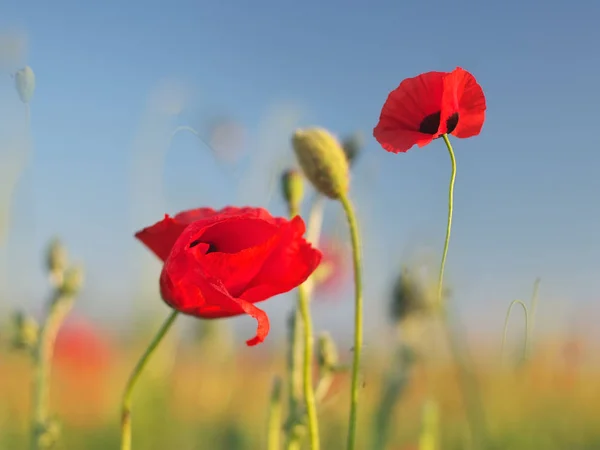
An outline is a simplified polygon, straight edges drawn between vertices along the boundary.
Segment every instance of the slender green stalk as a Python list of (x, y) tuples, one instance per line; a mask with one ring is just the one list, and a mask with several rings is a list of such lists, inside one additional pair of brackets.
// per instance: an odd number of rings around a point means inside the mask
[(303, 357), (302, 338), (302, 319), (298, 307), (295, 307), (289, 323), (290, 329), (290, 338), (288, 358), (288, 415), (289, 415), (287, 424), (288, 428), (286, 448), (289, 450), (298, 450), (301, 446), (298, 434), (294, 428), (294, 425), (299, 415), (298, 408), (301, 399), (302, 391), (302, 361)]
[(477, 448), (482, 445), (480, 433), (485, 433), (485, 426), (484, 410), (480, 401), (476, 377), (471, 369), (463, 336), (458, 334), (458, 330), (452, 330), (446, 305), (443, 304), (443, 284), (445, 268), (451, 234), (454, 199), (454, 188), (456, 177), (456, 161), (453, 149), (447, 134), (443, 134), (443, 139), (447, 147), (451, 162), (451, 174), (448, 192), (448, 211), (446, 233), (440, 266), (438, 282), (437, 303), (440, 308), (441, 316), (449, 346), (454, 358), (458, 371), (458, 377), (467, 414), (470, 424), (471, 432)]
[(453, 149), (448, 137), (445, 133), (443, 138), (448, 150), (451, 161), (451, 175), (448, 192), (448, 211), (446, 233), (443, 251), (440, 266), (438, 282), (438, 292), (437, 299), (440, 306), (443, 300), (443, 285), (446, 261), (447, 257), (451, 233), (453, 215), (454, 197), (454, 188), (456, 177), (456, 161)]
[[(295, 326), (292, 345), (292, 356), (294, 365), (296, 365), (296, 353), (303, 350), (302, 376), (302, 385), (303, 389), (305, 406), (307, 414), (310, 445), (311, 450), (319, 450), (320, 446), (318, 421), (315, 396), (312, 378), (313, 348), (314, 344), (313, 339), (312, 322), (310, 314), (309, 299), (309, 293), (307, 283), (305, 282), (297, 288), (298, 297), (298, 301), (296, 309)], [(300, 367), (292, 367), (290, 385), (290, 389), (295, 389)], [(292, 430), (292, 435), (288, 442), (288, 449), (300, 448), (300, 443)], [(289, 205), (289, 216), (293, 217), (299, 214), (297, 205)], [(300, 324), (298, 312), (302, 321), (303, 333), (301, 333)], [(300, 337), (303, 337), (303, 343), (299, 342)], [(292, 410), (291, 413), (295, 414), (298, 412)]]
[(39, 339), (34, 352), (33, 418), (31, 430), (31, 440), (30, 445), (32, 450), (38, 450), (47, 448), (44, 437), (47, 431), (49, 416), (48, 405), (50, 373), (55, 341), (59, 329), (72, 307), (75, 297), (57, 294), (50, 304), (46, 319), (40, 331)]
[(353, 252), (354, 279), (355, 297), (355, 321), (354, 325), (355, 329), (353, 355), (353, 360), (351, 390), (351, 398), (347, 447), (348, 450), (354, 450), (356, 446), (357, 416), (358, 411), (359, 381), (360, 361), (363, 343), (363, 305), (362, 286), (361, 263), (361, 252), (358, 225), (354, 209), (350, 201), (346, 195), (342, 195), (339, 199), (346, 215), (349, 227)]
[(280, 444), (282, 413), (282, 406), (281, 393), (282, 389), (281, 384), (281, 379), (277, 376), (273, 383), (269, 409), (268, 432), (268, 443), (267, 450), (280, 450)]
[(508, 327), (511, 312), (514, 305), (519, 304), (522, 308), (524, 312), (525, 318), (525, 336), (523, 352), (523, 360), (528, 356), (529, 344), (530, 329), (529, 322), (529, 316), (528, 309), (526, 305), (523, 301), (517, 299), (512, 301), (507, 311), (503, 330), (503, 334), (501, 348), (501, 360), (504, 360), (505, 346), (507, 337)]
[(309, 305), (306, 286), (300, 285), (298, 288), (298, 306), (302, 317), (304, 328), (304, 350), (303, 373), (303, 383), (304, 397), (308, 421), (308, 428), (311, 450), (317, 450), (320, 448), (318, 422), (315, 397), (312, 380), (313, 344), (312, 321), (310, 315)]
[(150, 358), (158, 346), (173, 324), (179, 313), (173, 310), (165, 321), (136, 365), (128, 380), (122, 401), (121, 430), (121, 450), (131, 450), (131, 410), (133, 390), (142, 372), (146, 366)]

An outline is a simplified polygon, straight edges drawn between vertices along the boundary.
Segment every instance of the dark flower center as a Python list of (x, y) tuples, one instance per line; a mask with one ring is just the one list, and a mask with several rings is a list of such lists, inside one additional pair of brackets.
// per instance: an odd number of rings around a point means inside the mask
[[(216, 245), (215, 245), (212, 243), (204, 243), (209, 245), (208, 251), (207, 249), (206, 254), (216, 252), (218, 251)], [(201, 239), (197, 239), (193, 241), (189, 246), (190, 249), (196, 246), (202, 242)]]
[[(441, 110), (425, 117), (422, 121), (419, 127), (419, 132), (426, 134), (436, 135), (440, 124), (441, 114)], [(448, 118), (446, 122), (447, 128), (447, 133), (450, 134), (456, 127), (458, 123), (459, 115), (457, 111)]]

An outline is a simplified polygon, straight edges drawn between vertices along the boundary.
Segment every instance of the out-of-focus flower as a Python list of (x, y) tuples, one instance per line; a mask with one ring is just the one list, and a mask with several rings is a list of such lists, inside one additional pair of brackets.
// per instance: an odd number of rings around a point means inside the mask
[(347, 158), (350, 166), (353, 166), (357, 158), (360, 154), (364, 145), (364, 138), (363, 134), (359, 132), (356, 132), (351, 135), (343, 139), (342, 143), (342, 147)]
[(182, 313), (202, 318), (213, 319), (247, 314), (258, 320), (257, 336), (247, 341), (247, 345), (256, 345), (265, 339), (269, 331), (269, 320), (265, 312), (256, 307), (256, 303), (293, 289), (303, 282), (314, 272), (321, 260), (321, 253), (312, 247), (303, 237), (305, 226), (299, 215), (291, 220), (273, 217), (263, 208), (249, 208), (227, 207), (218, 211), (208, 208), (202, 208), (182, 212), (173, 217), (166, 215), (163, 220), (136, 233), (136, 237), (158, 256), (164, 263), (160, 278), (161, 295), (165, 302)]
[(245, 131), (242, 124), (230, 118), (216, 118), (210, 121), (208, 129), (209, 144), (215, 153), (215, 157), (220, 160), (229, 163), (233, 163), (239, 160), (243, 153), (245, 144)]
[(419, 315), (427, 315), (432, 312), (434, 307), (435, 293), (434, 285), (421, 277), (417, 272), (405, 266), (397, 278), (392, 291), (390, 307), (390, 314), (393, 322), (401, 322), (412, 316)]
[(479, 134), (485, 121), (486, 100), (482, 89), (475, 79), (473, 75), (461, 68), (457, 68), (451, 72), (427, 72), (413, 78), (407, 78), (389, 95), (382, 109), (379, 121), (373, 132), (374, 136), (386, 151), (395, 153), (406, 152), (415, 145), (423, 147), (444, 134), (451, 134), (458, 138), (468, 138)]
[(60, 402), (55, 402), (58, 406), (60, 415), (66, 421), (81, 426), (97, 426), (98, 420), (105, 418), (112, 402), (111, 395), (111, 375), (115, 358), (115, 353), (112, 340), (104, 331), (82, 316), (72, 316), (63, 325), (58, 332), (54, 349), (53, 366), (56, 371), (57, 388), (55, 392), (60, 398)]
[(313, 275), (315, 294), (319, 294), (330, 295), (339, 292), (351, 278), (351, 248), (345, 243), (333, 238), (323, 237), (320, 241), (319, 249), (323, 255), (322, 262)]

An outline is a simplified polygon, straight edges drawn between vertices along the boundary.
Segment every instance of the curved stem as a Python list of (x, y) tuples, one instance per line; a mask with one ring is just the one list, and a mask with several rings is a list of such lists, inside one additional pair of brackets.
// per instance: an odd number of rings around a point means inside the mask
[(524, 312), (525, 316), (525, 339), (523, 352), (523, 356), (524, 360), (528, 355), (530, 326), (529, 325), (529, 316), (528, 309), (526, 305), (523, 301), (517, 299), (511, 302), (507, 312), (504, 325), (502, 341), (501, 348), (501, 359), (503, 361), (508, 329), (508, 325), (510, 317), (511, 312), (514, 305), (519, 304), (522, 308)]
[(267, 450), (280, 450), (281, 420), (281, 412), (282, 408), (281, 399), (281, 379), (277, 376), (273, 383), (272, 389), (269, 409), (268, 432), (268, 443)]
[(453, 214), (454, 196), (454, 188), (456, 177), (456, 161), (453, 149), (448, 137), (447, 134), (443, 134), (443, 138), (448, 150), (451, 161), (451, 175), (448, 192), (448, 212), (446, 233), (439, 274), (438, 283), (438, 291), (437, 296), (438, 306), (441, 306), (443, 298), (443, 284), (445, 268), (451, 234)]
[(361, 262), (361, 252), (357, 220), (352, 204), (346, 195), (342, 195), (339, 199), (346, 215), (350, 231), (353, 253), (354, 278), (355, 298), (355, 321), (354, 325), (355, 329), (353, 354), (354, 353), (353, 361), (351, 391), (351, 399), (348, 436), (347, 445), (347, 450), (353, 450), (356, 445), (356, 436), (358, 405), (359, 381), (360, 360), (361, 356), (363, 341), (363, 317), (362, 312), (363, 308), (362, 287)]
[(122, 403), (121, 428), (121, 450), (131, 450), (131, 414), (132, 396), (133, 390), (141, 374), (155, 350), (171, 327), (178, 315), (178, 311), (173, 310), (164, 322), (156, 335), (136, 365), (129, 379), (123, 396)]
[(49, 382), (51, 365), (56, 337), (61, 325), (71, 309), (75, 298), (68, 296), (62, 296), (58, 295), (51, 302), (47, 316), (41, 330), (34, 356), (34, 365), (35, 369), (33, 395), (33, 420), (31, 432), (31, 446), (32, 450), (36, 450), (44, 448), (43, 439), (48, 423), (48, 410)]
[(456, 161), (453, 149), (447, 134), (443, 134), (443, 139), (447, 147), (451, 162), (451, 174), (448, 192), (448, 210), (446, 234), (440, 266), (438, 282), (437, 303), (441, 312), (442, 320), (449, 346), (458, 370), (458, 379), (473, 439), (476, 448), (482, 445), (482, 432), (485, 437), (486, 429), (485, 412), (480, 400), (476, 377), (472, 370), (470, 361), (464, 338), (457, 330), (452, 331), (447, 308), (443, 303), (443, 284), (445, 267), (451, 233), (453, 215), (454, 193), (454, 188), (456, 177)]

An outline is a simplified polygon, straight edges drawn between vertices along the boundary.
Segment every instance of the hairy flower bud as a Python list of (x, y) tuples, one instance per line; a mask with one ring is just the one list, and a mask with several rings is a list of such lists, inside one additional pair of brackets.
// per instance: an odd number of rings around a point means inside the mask
[(66, 249), (58, 239), (53, 239), (48, 248), (46, 255), (46, 267), (52, 278), (58, 278), (62, 279), (62, 275), (67, 267), (68, 261), (68, 257)]
[(37, 343), (39, 332), (39, 327), (36, 321), (31, 317), (20, 311), (15, 313), (14, 318), (15, 333), (12, 344), (14, 348), (21, 349), (33, 349)]
[(291, 210), (299, 210), (302, 201), (304, 192), (302, 175), (298, 170), (291, 169), (284, 172), (281, 178), (281, 185), (283, 196)]
[(402, 321), (413, 315), (426, 313), (430, 311), (432, 307), (434, 298), (432, 298), (433, 290), (428, 287), (414, 272), (407, 268), (403, 268), (396, 282), (392, 293), (390, 313), (393, 321)]
[(304, 173), (318, 191), (330, 198), (337, 199), (346, 194), (349, 188), (349, 172), (348, 161), (340, 144), (336, 138), (326, 130), (321, 128), (310, 128), (302, 130), (297, 130), (292, 137), (292, 144), (298, 161)]
[(59, 289), (60, 294), (64, 296), (73, 296), (77, 294), (80, 290), (83, 284), (84, 278), (84, 272), (82, 266), (73, 266), (66, 270), (63, 282)]

